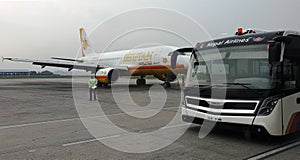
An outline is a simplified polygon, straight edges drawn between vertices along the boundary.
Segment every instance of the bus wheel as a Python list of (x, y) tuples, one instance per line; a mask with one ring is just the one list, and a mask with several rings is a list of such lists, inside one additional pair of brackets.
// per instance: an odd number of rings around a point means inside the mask
[(245, 140), (250, 141), (251, 141), (252, 135), (252, 133), (250, 129), (246, 129), (244, 132), (244, 136)]

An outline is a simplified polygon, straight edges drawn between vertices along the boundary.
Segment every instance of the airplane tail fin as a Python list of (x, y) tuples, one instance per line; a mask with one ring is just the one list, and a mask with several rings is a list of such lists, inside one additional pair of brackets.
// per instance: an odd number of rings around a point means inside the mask
[(80, 39), (81, 43), (82, 55), (83, 57), (91, 53), (95, 53), (91, 44), (84, 29), (82, 28), (80, 28)]

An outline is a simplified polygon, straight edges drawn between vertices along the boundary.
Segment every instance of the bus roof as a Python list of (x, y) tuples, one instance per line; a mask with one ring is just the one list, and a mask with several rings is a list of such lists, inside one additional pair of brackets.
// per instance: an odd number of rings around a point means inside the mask
[(210, 41), (203, 42), (201, 43), (197, 43), (196, 48), (196, 50), (203, 50), (207, 49), (220, 48), (233, 46), (248, 45), (261, 44), (266, 43), (270, 41), (274, 38), (278, 36), (282, 36), (284, 32), (285, 31), (272, 31), (274, 32), (255, 33), (249, 34), (239, 35), (223, 38)]

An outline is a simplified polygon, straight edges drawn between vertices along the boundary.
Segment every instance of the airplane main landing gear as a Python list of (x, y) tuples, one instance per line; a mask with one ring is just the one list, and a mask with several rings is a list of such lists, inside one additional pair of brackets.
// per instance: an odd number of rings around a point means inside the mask
[(102, 83), (98, 81), (97, 86), (98, 87), (102, 87), (104, 85)]
[(166, 88), (170, 88), (171, 86), (170, 79), (170, 75), (166, 74), (168, 75), (165, 75), (165, 82), (161, 85)]
[(136, 83), (138, 86), (145, 85), (146, 85), (146, 81), (142, 76), (141, 79), (137, 79), (136, 82)]
[(163, 86), (167, 88), (171, 87), (171, 86), (170, 82), (166, 82), (162, 84)]
[(99, 81), (98, 80), (97, 87), (108, 87), (108, 84), (106, 83), (102, 83)]

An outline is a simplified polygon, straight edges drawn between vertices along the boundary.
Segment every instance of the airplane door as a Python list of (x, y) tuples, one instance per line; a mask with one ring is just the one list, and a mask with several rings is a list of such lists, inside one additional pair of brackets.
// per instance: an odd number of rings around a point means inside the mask
[(159, 50), (155, 50), (157, 51), (153, 53), (153, 64), (160, 64), (160, 61), (158, 53), (159, 53)]

